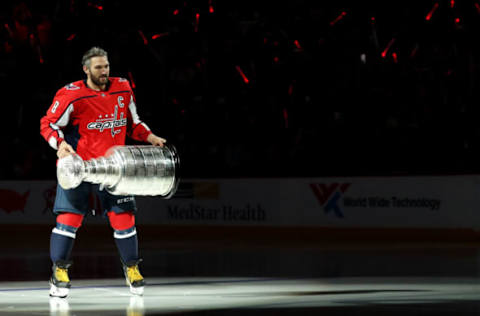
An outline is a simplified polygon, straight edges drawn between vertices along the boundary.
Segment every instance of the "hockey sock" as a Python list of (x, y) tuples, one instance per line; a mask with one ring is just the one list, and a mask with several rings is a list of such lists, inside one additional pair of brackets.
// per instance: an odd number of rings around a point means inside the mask
[(50, 255), (52, 262), (56, 262), (60, 260), (67, 261), (69, 260), (78, 228), (80, 227), (83, 220), (83, 215), (71, 213), (63, 213), (57, 216), (57, 222), (56, 227), (52, 231), (50, 241)]
[(138, 242), (135, 225), (135, 216), (130, 212), (123, 213), (117, 214), (112, 211), (107, 213), (110, 221), (111, 226), (114, 230), (114, 236), (117, 247), (121, 258), (124, 263), (126, 263), (138, 260)]

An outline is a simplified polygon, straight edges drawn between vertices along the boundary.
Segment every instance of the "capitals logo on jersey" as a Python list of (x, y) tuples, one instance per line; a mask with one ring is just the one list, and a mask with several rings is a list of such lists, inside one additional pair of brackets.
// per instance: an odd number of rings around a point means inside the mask
[(96, 129), (102, 132), (106, 129), (110, 129), (112, 137), (121, 132), (120, 129), (114, 129), (119, 128), (127, 125), (127, 118), (124, 118), (124, 113), (121, 113), (118, 119), (118, 113), (119, 107), (122, 108), (124, 107), (123, 99), (122, 95), (117, 98), (118, 103), (115, 107), (114, 113), (110, 116), (107, 114), (104, 119), (101, 114), (98, 119), (94, 122), (90, 122), (86, 127), (91, 130)]

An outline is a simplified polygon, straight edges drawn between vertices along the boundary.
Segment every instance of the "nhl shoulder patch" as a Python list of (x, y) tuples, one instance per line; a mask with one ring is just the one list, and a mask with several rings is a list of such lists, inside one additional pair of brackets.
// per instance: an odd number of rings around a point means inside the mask
[(67, 85), (64, 87), (68, 90), (76, 90), (80, 89), (80, 87), (75, 85), (74, 83), (71, 83)]

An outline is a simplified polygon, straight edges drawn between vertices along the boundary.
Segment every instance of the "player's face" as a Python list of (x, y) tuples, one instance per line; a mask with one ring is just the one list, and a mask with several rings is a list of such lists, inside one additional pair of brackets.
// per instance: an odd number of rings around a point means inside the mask
[(109, 72), (110, 68), (109, 67), (109, 63), (107, 57), (103, 57), (99, 56), (100, 57), (92, 57), (90, 60), (90, 67), (85, 70), (86, 74), (94, 84), (98, 86), (105, 86), (108, 82)]

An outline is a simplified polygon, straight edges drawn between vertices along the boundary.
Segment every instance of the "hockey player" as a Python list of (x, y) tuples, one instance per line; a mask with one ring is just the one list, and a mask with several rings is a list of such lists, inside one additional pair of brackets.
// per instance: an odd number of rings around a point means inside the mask
[[(82, 59), (83, 70), (87, 79), (71, 83), (58, 90), (45, 116), (41, 118), (40, 132), (52, 148), (56, 149), (59, 159), (75, 152), (84, 160), (103, 156), (110, 147), (125, 144), (126, 136), (158, 146), (163, 146), (166, 140), (153, 134), (145, 123), (141, 121), (137, 113), (135, 98), (129, 83), (126, 79), (109, 76), (110, 67), (106, 50), (94, 46), (85, 53)], [(57, 184), (56, 198), (53, 211), (56, 215), (56, 227), (52, 230), (50, 242), (50, 256), (53, 263), (53, 271), (50, 281), (50, 296), (59, 297), (67, 297), (71, 285), (67, 270), (71, 265), (70, 257), (77, 231), (88, 211), (88, 200), (91, 190), (95, 192), (101, 202), (103, 210), (114, 232), (114, 238), (119, 252), (127, 283), (132, 294), (143, 295), (145, 282), (137, 267), (140, 261), (135, 223), (136, 204), (133, 197), (113, 196), (104, 190), (100, 190), (98, 185), (84, 182), (75, 189), (65, 190)]]

